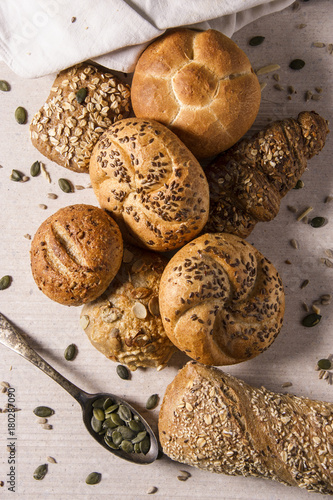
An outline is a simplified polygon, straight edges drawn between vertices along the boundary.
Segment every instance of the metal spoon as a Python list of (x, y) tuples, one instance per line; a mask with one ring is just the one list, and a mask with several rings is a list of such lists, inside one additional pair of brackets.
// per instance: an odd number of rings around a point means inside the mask
[[(60, 385), (72, 396), (78, 401), (82, 408), (84, 423), (90, 434), (106, 449), (119, 457), (129, 461), (141, 464), (149, 464), (156, 460), (158, 453), (158, 445), (157, 440), (152, 430), (149, 425), (135, 409), (124, 400), (115, 395), (107, 393), (89, 394), (79, 388), (69, 381), (58, 372), (41, 357), (27, 343), (15, 327), (0, 313), (0, 343), (4, 345), (22, 356), (43, 371)], [(96, 433), (91, 426), (91, 421), (93, 409), (92, 403), (100, 398), (107, 398), (111, 398), (116, 404), (120, 404), (129, 408), (133, 415), (137, 415), (140, 419), (150, 437), (150, 448), (147, 454), (139, 453), (128, 453), (120, 449), (111, 449), (104, 441), (104, 437)]]

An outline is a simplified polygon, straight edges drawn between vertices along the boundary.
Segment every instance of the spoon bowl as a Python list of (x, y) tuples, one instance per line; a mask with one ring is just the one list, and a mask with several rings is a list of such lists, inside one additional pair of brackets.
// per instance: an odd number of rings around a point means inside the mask
[[(113, 394), (105, 393), (90, 394), (84, 391), (69, 381), (58, 372), (38, 354), (35, 350), (30, 347), (16, 328), (0, 313), (0, 343), (17, 353), (29, 361), (53, 379), (78, 401), (81, 406), (83, 414), (83, 421), (88, 431), (96, 441), (110, 452), (119, 457), (128, 461), (140, 464), (150, 464), (156, 460), (158, 453), (158, 445), (156, 437), (150, 426), (137, 410), (130, 405), (127, 401)], [(94, 410), (93, 404), (98, 400), (110, 398), (115, 405), (121, 405), (127, 408), (136, 420), (140, 421), (150, 440), (150, 446), (147, 453), (126, 452), (124, 449), (114, 449), (106, 444), (103, 434), (95, 431), (92, 426), (92, 421)]]

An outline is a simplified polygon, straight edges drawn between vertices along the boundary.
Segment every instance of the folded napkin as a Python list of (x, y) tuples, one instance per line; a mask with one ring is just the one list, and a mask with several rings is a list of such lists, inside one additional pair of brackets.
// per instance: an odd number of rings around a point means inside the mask
[(262, 16), (283, 9), (295, 0), (187, 0), (183, 2), (175, 0), (81, 0), (6, 0), (0, 0), (0, 58), (7, 63), (13, 71), (23, 77), (33, 78), (61, 70), (81, 61), (91, 59), (111, 69), (123, 72), (132, 72), (139, 55), (151, 40), (162, 34), (169, 28), (184, 26), (201, 29), (215, 28), (230, 37), (241, 27)]

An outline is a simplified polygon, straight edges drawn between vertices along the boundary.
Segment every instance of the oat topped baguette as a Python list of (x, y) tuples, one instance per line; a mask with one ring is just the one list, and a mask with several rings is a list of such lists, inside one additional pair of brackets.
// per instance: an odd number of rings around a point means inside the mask
[(273, 479), (291, 486), (298, 486), (314, 492), (333, 495), (333, 404), (290, 395), (276, 394), (263, 388), (257, 389), (215, 368), (205, 366), (195, 362), (189, 362), (177, 375), (166, 391), (159, 415), (159, 434), (164, 453), (174, 460), (213, 472), (231, 475), (256, 476)]

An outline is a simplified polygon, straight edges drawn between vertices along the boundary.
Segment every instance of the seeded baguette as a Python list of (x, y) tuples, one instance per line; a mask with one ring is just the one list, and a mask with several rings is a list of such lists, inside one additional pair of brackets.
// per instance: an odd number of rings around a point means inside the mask
[(307, 160), (319, 153), (325, 144), (326, 137), (329, 131), (326, 120), (314, 112), (301, 112), (296, 120), (291, 118), (272, 123), (249, 139), (243, 139), (233, 147), (213, 160), (205, 169), (210, 191), (210, 207), (209, 218), (204, 230), (208, 232), (227, 232), (246, 238), (259, 221), (270, 221), (278, 214), (281, 200), (296, 184), (304, 172), (307, 166)]
[(308, 490), (325, 494), (333, 494), (333, 404), (290, 395), (277, 394), (262, 388), (253, 388), (242, 381), (215, 368), (205, 366), (195, 362), (189, 362), (179, 372), (166, 390), (159, 415), (159, 437), (164, 453), (173, 460), (213, 472), (231, 475), (256, 476), (273, 479), (290, 486), (297, 486)]
[(122, 82), (119, 78), (112, 74), (107, 69), (87, 63), (82, 63), (58, 73), (46, 102), (34, 116), (30, 126), (31, 143), (46, 157), (64, 167), (77, 172), (88, 172), (91, 153), (95, 144), (103, 132), (114, 122), (127, 116), (130, 111), (130, 87)]
[(179, 138), (163, 125), (153, 120), (132, 118), (118, 121), (105, 132), (96, 145), (92, 154), (89, 171), (92, 185), (101, 207), (109, 211), (117, 222), (125, 239), (134, 244), (156, 251), (167, 251), (180, 247), (200, 233), (208, 218), (209, 204), (209, 194), (207, 180), (200, 164)]
[(81, 204), (68, 206), (59, 210), (44, 221), (38, 229), (31, 244), (31, 267), (34, 280), (41, 291), (51, 299), (64, 305), (78, 306), (95, 299), (104, 292), (116, 274), (121, 264), (123, 249), (123, 243), (120, 231), (114, 220), (100, 208), (88, 205)]
[(201, 235), (182, 248), (171, 258), (162, 275), (159, 294), (159, 300), (162, 320), (166, 333), (174, 344), (192, 358), (205, 364), (218, 366), (239, 363), (257, 356), (271, 345), (279, 333), (282, 326), (285, 303), (284, 291), (281, 279), (276, 269), (257, 249), (241, 238), (226, 233)]

